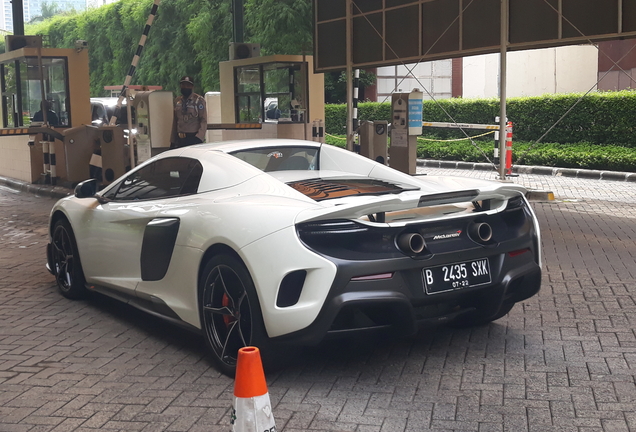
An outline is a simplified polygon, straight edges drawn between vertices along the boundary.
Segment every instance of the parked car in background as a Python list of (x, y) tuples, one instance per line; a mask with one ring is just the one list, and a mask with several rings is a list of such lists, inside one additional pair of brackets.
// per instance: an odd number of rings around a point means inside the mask
[[(112, 116), (114, 115), (118, 99), (117, 97), (96, 97), (90, 99), (91, 105), (92, 124), (95, 126), (108, 125)], [(126, 99), (124, 99), (116, 124), (126, 126), (128, 125), (128, 118), (126, 106)], [(134, 107), (132, 108), (133, 114), (133, 123), (134, 121)]]

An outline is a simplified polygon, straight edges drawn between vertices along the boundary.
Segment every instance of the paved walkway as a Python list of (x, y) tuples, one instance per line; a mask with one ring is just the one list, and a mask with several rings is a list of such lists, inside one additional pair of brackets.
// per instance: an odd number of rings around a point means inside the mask
[[(556, 199), (565, 200), (597, 200), (626, 203), (636, 203), (636, 183), (632, 182), (607, 179), (576, 178), (567, 176), (520, 173), (516, 176), (508, 177), (511, 182), (523, 185), (530, 190), (547, 191), (552, 191)], [(437, 168), (418, 166), (417, 173), (431, 175), (455, 175), (483, 179), (489, 179), (494, 180), (498, 179), (498, 174), (495, 170), (488, 171), (484, 170)]]
[[(553, 190), (556, 200), (533, 202), (543, 233), (544, 271), (541, 293), (515, 307), (507, 316), (488, 326), (461, 330), (440, 327), (407, 339), (326, 343), (292, 357), (289, 365), (267, 376), (278, 431), (291, 432), (465, 432), (636, 432), (636, 221), (634, 209), (635, 183), (523, 174), (512, 180), (531, 188)], [(217, 373), (209, 361), (200, 338), (100, 295), (86, 301), (69, 301), (57, 294), (52, 276), (44, 269), (47, 217), (54, 200), (4, 185), (0, 192), (0, 432), (133, 431), (228, 432), (233, 381)], [(422, 168), (421, 173), (495, 178), (495, 172)]]

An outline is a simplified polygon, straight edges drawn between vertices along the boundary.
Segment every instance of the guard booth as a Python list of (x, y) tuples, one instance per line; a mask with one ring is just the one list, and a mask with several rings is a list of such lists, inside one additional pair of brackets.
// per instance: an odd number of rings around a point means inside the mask
[[(41, 38), (34, 36), (21, 36), (28, 42), (25, 47), (0, 54), (0, 87), (1, 93), (0, 116), (2, 124), (0, 130), (0, 175), (35, 183), (42, 177), (44, 157), (41, 143), (39, 139), (29, 142), (28, 128), (42, 121), (43, 114), (41, 110), (43, 95), (49, 106), (46, 117), (51, 127), (60, 132), (83, 125), (91, 125), (91, 115), (89, 81), (88, 54), (86, 49), (41, 48)], [(52, 153), (56, 155), (57, 177), (67, 178), (67, 160), (63, 142), (59, 140), (51, 141)]]
[[(286, 138), (311, 140), (313, 120), (324, 119), (324, 75), (314, 73), (313, 56), (287, 55), (273, 55), (220, 62), (220, 102), (219, 106), (221, 122), (225, 124), (237, 124), (237, 128), (223, 131), (213, 138), (223, 140), (255, 138)], [(263, 129), (241, 129), (239, 125), (261, 123)], [(214, 106), (208, 106), (209, 114), (214, 115)]]

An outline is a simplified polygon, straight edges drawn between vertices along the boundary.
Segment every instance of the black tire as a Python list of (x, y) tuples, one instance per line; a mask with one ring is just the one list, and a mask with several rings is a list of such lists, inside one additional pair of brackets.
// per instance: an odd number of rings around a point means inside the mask
[(71, 227), (67, 220), (61, 219), (56, 222), (53, 228), (52, 241), (52, 258), (53, 270), (60, 293), (65, 297), (71, 299), (79, 299), (85, 297), (87, 292), (85, 285), (86, 281), (84, 275), (75, 238)]
[(253, 282), (245, 265), (235, 257), (228, 255), (217, 255), (207, 262), (204, 268), (199, 281), (199, 299), (201, 322), (206, 343), (219, 370), (226, 375), (233, 377), (235, 373), (238, 350), (245, 346), (255, 346), (259, 348), (264, 364), (269, 348), (268, 338), (264, 326), (260, 307)]
[(449, 324), (450, 327), (457, 328), (461, 328), (474, 327), (486, 325), (505, 316), (511, 311), (515, 304), (516, 303), (503, 303), (498, 311), (494, 315), (484, 316), (478, 312), (471, 314), (466, 314), (466, 316), (460, 316), (454, 321)]

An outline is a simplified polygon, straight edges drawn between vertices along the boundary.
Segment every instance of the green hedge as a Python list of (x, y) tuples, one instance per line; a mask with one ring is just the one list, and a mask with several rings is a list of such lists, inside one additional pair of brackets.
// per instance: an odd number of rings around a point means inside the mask
[[(561, 144), (556, 143), (549, 143), (513, 142), (513, 165), (531, 165), (542, 166), (636, 172), (636, 149), (613, 145), (600, 146), (588, 143)], [(455, 142), (426, 141), (418, 139), (417, 154), (419, 158), (441, 160), (447, 160), (477, 162), (492, 162), (494, 142), (476, 141), (474, 145), (467, 141)]]
[[(619, 171), (636, 172), (636, 148), (630, 148), (614, 145), (596, 145), (589, 143), (562, 144), (558, 143), (541, 143), (516, 141), (513, 145), (513, 165), (527, 165)], [(494, 145), (491, 134), (484, 140), (471, 142), (467, 141), (456, 141), (452, 142), (431, 140), (431, 137), (418, 137), (417, 157), (425, 159), (492, 163)], [(342, 148), (346, 147), (345, 135), (328, 135), (325, 142)]]
[[(551, 131), (544, 137), (543, 142), (564, 143), (586, 142), (594, 144), (613, 144), (629, 147), (636, 147), (636, 91), (626, 91), (595, 93), (584, 96), (580, 94), (548, 95), (537, 97), (509, 98), (507, 105), (508, 118), (514, 123), (514, 139), (521, 141), (536, 141), (571, 108), (570, 113)], [(499, 101), (495, 99), (467, 99), (456, 98), (433, 101), (423, 101), (423, 117), (424, 121), (449, 122), (453, 120), (462, 123), (494, 124), (494, 118), (499, 112)], [(327, 132), (333, 134), (343, 134), (346, 121), (346, 105), (327, 105), (325, 111)], [(359, 103), (359, 120), (386, 120), (390, 122), (390, 103)], [(424, 128), (424, 133), (433, 135), (440, 139), (460, 138), (464, 136), (461, 131), (450, 129)], [(471, 131), (470, 135), (477, 135), (476, 131)]]

